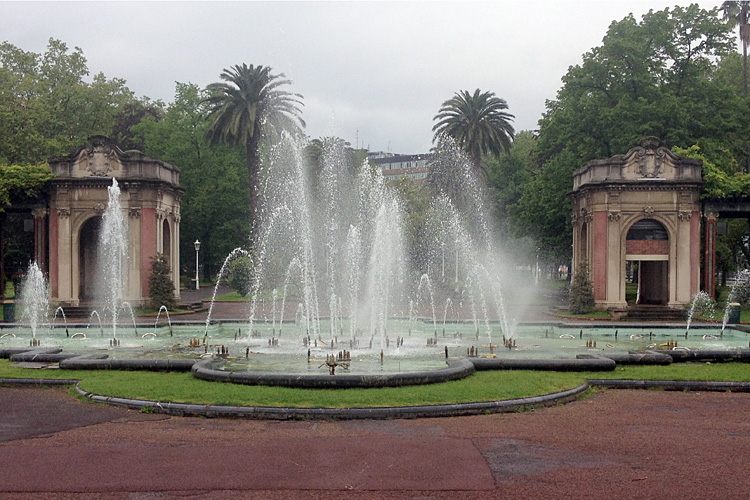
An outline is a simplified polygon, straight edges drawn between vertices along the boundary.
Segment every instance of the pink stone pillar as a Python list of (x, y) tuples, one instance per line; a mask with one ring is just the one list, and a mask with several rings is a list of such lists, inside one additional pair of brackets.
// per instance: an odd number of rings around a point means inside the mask
[(607, 240), (608, 216), (606, 211), (596, 211), (593, 215), (594, 238), (593, 247), (593, 277), (594, 297), (595, 301), (607, 301)]

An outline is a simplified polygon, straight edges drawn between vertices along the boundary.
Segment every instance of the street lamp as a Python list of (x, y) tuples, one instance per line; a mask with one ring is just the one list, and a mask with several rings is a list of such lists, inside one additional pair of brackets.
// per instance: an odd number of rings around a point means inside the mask
[(199, 291), (199, 267), (198, 263), (199, 251), (201, 243), (197, 238), (194, 243), (195, 253), (196, 251), (195, 280), (195, 289)]

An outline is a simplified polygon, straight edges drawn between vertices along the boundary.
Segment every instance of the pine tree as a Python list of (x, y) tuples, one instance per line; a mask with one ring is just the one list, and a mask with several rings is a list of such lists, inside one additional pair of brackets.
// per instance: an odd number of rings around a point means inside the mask
[(159, 253), (152, 260), (152, 271), (149, 280), (149, 292), (150, 306), (154, 309), (158, 309), (163, 305), (170, 309), (174, 309), (176, 305), (173, 282), (170, 276), (171, 274), (170, 267), (164, 254)]
[(588, 265), (587, 261), (583, 260), (579, 265), (574, 277), (570, 292), (570, 311), (575, 314), (585, 314), (593, 311), (595, 306), (593, 286), (589, 278)]

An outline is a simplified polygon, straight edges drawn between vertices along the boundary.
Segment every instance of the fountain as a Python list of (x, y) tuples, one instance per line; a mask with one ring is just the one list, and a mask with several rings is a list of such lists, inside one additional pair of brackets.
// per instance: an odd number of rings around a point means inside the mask
[[(444, 145), (438, 149), (437, 163), (452, 173), (430, 204), (423, 232), (409, 233), (408, 214), (395, 190), (387, 185), (381, 173), (365, 162), (355, 167), (341, 160), (345, 153), (338, 145), (325, 153), (317, 177), (305, 163), (301, 144), (287, 138), (270, 152), (270, 161), (263, 166), (265, 182), (260, 192), (259, 223), (252, 255), (254, 272), (247, 318), (242, 322), (212, 321), (213, 299), (204, 325), (170, 324), (170, 335), (144, 334), (150, 340), (118, 349), (117, 330), (137, 337), (137, 323), (118, 322), (118, 312), (130, 305), (123, 301), (127, 239), (116, 180), (112, 182), (99, 248), (105, 307), (90, 316), (90, 324), (96, 315), (103, 338), (102, 322), (112, 321), (112, 338), (107, 347), (98, 336), (79, 335), (69, 342), (50, 329), (50, 336), (74, 353), (101, 355), (103, 349), (115, 361), (138, 359), (193, 362), (206, 357), (218, 371), (231, 374), (285, 374), (293, 381), (327, 372), (340, 379), (355, 373), (376, 381), (383, 375), (443, 370), (456, 360), (447, 353), (466, 353), (474, 361), (557, 359), (572, 354), (597, 356), (640, 349), (674, 349), (685, 330), (634, 331), (587, 327), (585, 340), (583, 329), (552, 326), (519, 325), (517, 317), (522, 286), (492, 233), (480, 188), (467, 160), (459, 152)], [(716, 348), (717, 340), (711, 334), (680, 341), (680, 349)], [(747, 334), (734, 330), (722, 338), (722, 346), (737, 348), (749, 345)], [(231, 259), (247, 253), (239, 248), (229, 253), (219, 274), (218, 285)], [(438, 309), (442, 307), (443, 336), (438, 336)], [(4, 338), (0, 346), (18, 347), (17, 339)], [(444, 335), (450, 317), (452, 335)], [(158, 328), (160, 309), (153, 329)]]
[(112, 185), (108, 187), (108, 202), (103, 215), (98, 247), (99, 257), (97, 261), (97, 296), (103, 298), (104, 305), (103, 312), (111, 318), (113, 340), (117, 338), (118, 314), (123, 305), (123, 296), (126, 277), (123, 272), (127, 267), (126, 262), (128, 254), (128, 235), (120, 200), (120, 189), (116, 179), (112, 177)]
[(728, 322), (731, 304), (735, 302), (737, 298), (738, 288), (741, 287), (746, 287), (750, 279), (750, 270), (745, 269), (738, 273), (733, 284), (732, 285), (726, 301), (726, 305), (722, 321), (722, 333), (725, 329)]
[[(504, 275), (479, 186), (468, 161), (456, 148), (441, 146), (447, 157), (439, 160), (448, 165), (453, 179), (450, 185), (462, 192), (460, 201), (443, 192), (433, 203), (428, 216), (428, 237), (419, 242), (405, 232), (405, 214), (402, 202), (380, 173), (366, 162), (359, 166), (347, 164), (342, 146), (336, 143), (324, 152), (320, 168), (312, 171), (305, 163), (301, 144), (287, 137), (272, 152), (265, 172), (269, 181), (261, 189), (258, 231), (254, 254), (255, 280), (252, 286), (248, 333), (249, 340), (259, 311), (260, 298), (281, 289), (280, 307), (273, 301), (272, 318), (279, 317), (279, 330), (283, 325), (283, 318), (293, 315), (286, 306), (290, 293), (303, 308), (297, 317), (306, 321), (303, 330), (316, 340), (323, 334), (339, 338), (347, 330), (350, 343), (361, 342), (387, 351), (389, 341), (406, 332), (388, 332), (393, 319), (409, 317), (409, 328), (417, 318), (429, 318), (433, 335), (437, 332), (436, 300), (458, 305), (465, 296), (471, 301), (474, 323), (478, 334), (480, 318), (484, 323), (488, 342), (492, 344), (491, 321), (500, 321), (499, 329), (507, 339), (512, 337), (514, 323), (509, 317), (503, 297)], [(411, 245), (424, 245), (424, 255), (410, 255), (406, 250), (409, 236)], [(321, 331), (321, 322), (325, 317), (328, 329)], [(457, 318), (461, 312), (452, 307)]]
[(37, 331), (41, 324), (48, 320), (49, 312), (49, 291), (46, 279), (36, 262), (32, 262), (29, 266), (26, 274), (22, 282), (20, 292), (20, 300), (22, 307), (22, 314), (21, 319), (22, 323), (28, 324), (31, 331), (31, 346), (38, 346)]

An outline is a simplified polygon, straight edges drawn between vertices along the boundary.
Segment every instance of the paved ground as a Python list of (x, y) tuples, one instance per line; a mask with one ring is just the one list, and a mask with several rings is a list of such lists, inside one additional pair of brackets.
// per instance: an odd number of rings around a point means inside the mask
[(64, 389), (31, 389), (1, 388), (0, 393), (0, 499), (61, 498), (68, 499), (225, 498), (350, 498), (444, 498), (561, 498), (746, 499), (750, 494), (750, 417), (750, 394), (607, 390), (571, 404), (523, 413), (419, 420), (272, 422), (172, 417), (92, 405), (71, 398)]
[[(514, 498), (743, 499), (750, 498), (750, 394), (607, 390), (571, 404), (524, 413), (416, 420), (272, 422), (172, 417), (84, 403), (68, 395), (68, 389), (7, 388), (0, 388), (0, 498), (13, 500), (45, 498), (91, 499), (231, 498), (308, 499), (419, 498), (423, 499)], [(242, 304), (216, 304), (215, 315), (222, 318), (246, 318)], [(205, 312), (179, 319), (205, 320)], [(538, 320), (545, 308), (526, 312)]]

